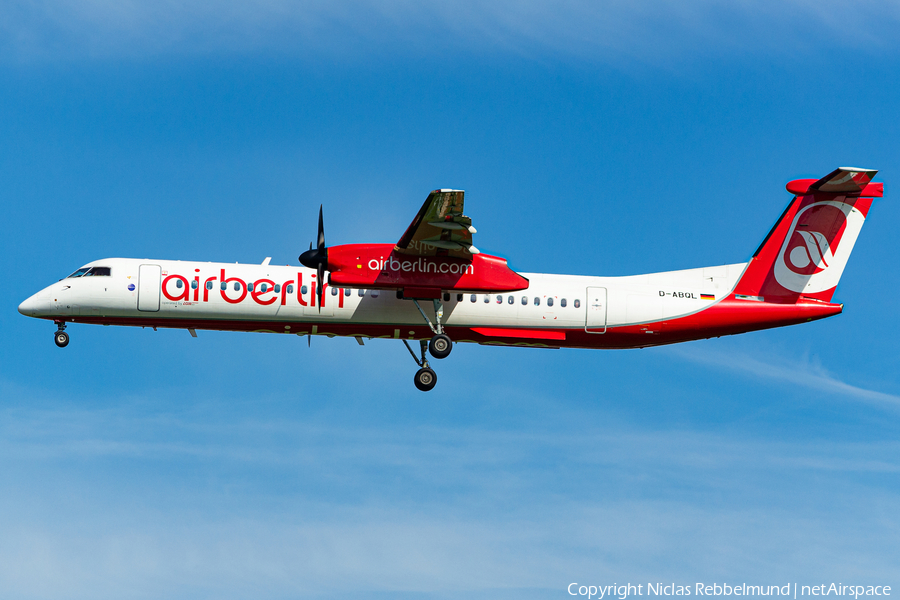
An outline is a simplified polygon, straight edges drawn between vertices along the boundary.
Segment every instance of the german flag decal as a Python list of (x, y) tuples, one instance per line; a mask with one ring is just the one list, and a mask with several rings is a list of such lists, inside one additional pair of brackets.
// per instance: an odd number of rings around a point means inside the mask
[(715, 300), (715, 296), (711, 294), (700, 294), (700, 299), (703, 300)]

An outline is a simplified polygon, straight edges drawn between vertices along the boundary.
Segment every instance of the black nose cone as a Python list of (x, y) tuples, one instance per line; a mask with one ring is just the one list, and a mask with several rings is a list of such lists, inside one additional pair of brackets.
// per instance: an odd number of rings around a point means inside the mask
[(303, 253), (298, 257), (301, 264), (309, 268), (313, 269), (317, 268), (321, 265), (327, 265), (327, 248), (313, 248)]

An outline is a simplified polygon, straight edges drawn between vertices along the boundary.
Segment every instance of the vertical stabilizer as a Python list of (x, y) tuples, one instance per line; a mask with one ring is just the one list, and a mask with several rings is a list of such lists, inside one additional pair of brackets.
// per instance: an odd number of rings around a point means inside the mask
[(832, 297), (872, 203), (872, 198), (883, 196), (882, 184), (872, 184), (871, 180), (878, 171), (843, 166), (819, 180), (794, 180), (786, 186), (795, 196), (753, 256), (745, 272), (735, 288), (735, 294), (760, 298), (769, 302), (796, 303), (801, 297), (829, 302)]

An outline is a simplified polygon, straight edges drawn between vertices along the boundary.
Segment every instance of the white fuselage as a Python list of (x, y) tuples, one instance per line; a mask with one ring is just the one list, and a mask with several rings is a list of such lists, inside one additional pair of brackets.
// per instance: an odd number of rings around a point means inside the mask
[[(327, 323), (420, 326), (425, 322), (413, 302), (398, 299), (394, 290), (354, 290), (326, 287), (323, 306), (317, 306), (313, 288), (316, 272), (306, 267), (114, 258), (95, 261), (85, 267), (109, 267), (109, 276), (70, 277), (53, 284), (23, 302), (19, 311), (30, 316), (72, 321), (91, 321), (108, 317), (118, 320), (140, 319), (143, 326), (157, 320), (171, 328), (183, 321), (185, 328), (232, 329), (221, 322), (261, 323), (259, 330), (308, 334), (309, 327), (297, 332), (297, 323), (316, 324)], [(452, 293), (443, 297), (443, 323), (448, 327), (584, 328), (593, 321), (598, 330), (680, 317), (706, 309), (733, 289), (746, 264), (729, 265), (623, 277), (599, 277), (522, 273), (530, 282), (527, 289), (499, 294)], [(604, 297), (591, 299), (590, 288), (600, 288)], [(429, 317), (434, 316), (429, 302), (421, 302)], [(596, 314), (590, 316), (589, 304), (593, 304)], [(272, 325), (285, 322), (283, 329)]]

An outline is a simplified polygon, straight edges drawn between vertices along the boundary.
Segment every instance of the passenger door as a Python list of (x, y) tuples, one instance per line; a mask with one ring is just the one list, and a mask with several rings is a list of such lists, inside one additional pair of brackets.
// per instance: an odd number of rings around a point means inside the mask
[(607, 289), (602, 287), (587, 287), (586, 320), (585, 331), (589, 333), (594, 333), (601, 334), (606, 332), (607, 314)]
[(161, 266), (145, 264), (139, 266), (138, 291), (138, 311), (152, 312), (159, 311), (160, 307), (161, 281)]

